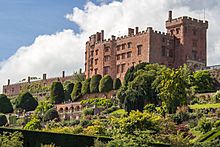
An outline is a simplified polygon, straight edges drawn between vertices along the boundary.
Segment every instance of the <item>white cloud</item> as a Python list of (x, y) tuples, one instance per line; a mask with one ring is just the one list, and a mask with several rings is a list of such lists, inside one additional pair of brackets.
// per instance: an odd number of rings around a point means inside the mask
[(0, 85), (4, 84), (10, 77), (13, 81), (17, 81), (29, 75), (40, 76), (44, 73), (49, 73), (50, 76), (60, 75), (62, 70), (67, 70), (69, 74), (74, 70), (80, 69), (80, 67), (84, 68), (84, 58), (85, 42), (91, 34), (93, 34), (101, 30), (105, 30), (105, 36), (106, 38), (113, 34), (117, 36), (127, 34), (127, 27), (133, 27), (138, 26), (143, 30), (150, 26), (157, 30), (165, 31), (165, 27), (164, 23), (167, 18), (167, 12), (172, 8), (174, 17), (177, 17), (185, 15), (203, 19), (203, 8), (206, 7), (206, 17), (209, 21), (208, 52), (209, 57), (208, 64), (220, 64), (220, 39), (218, 26), (220, 18), (220, 1), (215, 0), (211, 1), (203, 0), (154, 0), (150, 1), (144, 0), (127, 0), (110, 2), (105, 0), (101, 0), (102, 4), (96, 5), (90, 1), (85, 5), (84, 9), (74, 8), (72, 13), (67, 15), (66, 18), (78, 25), (81, 30), (79, 34), (75, 34), (73, 30), (68, 30), (50, 35), (44, 35), (37, 37), (33, 44), (29, 46), (19, 48), (17, 52), (10, 58), (0, 64)]

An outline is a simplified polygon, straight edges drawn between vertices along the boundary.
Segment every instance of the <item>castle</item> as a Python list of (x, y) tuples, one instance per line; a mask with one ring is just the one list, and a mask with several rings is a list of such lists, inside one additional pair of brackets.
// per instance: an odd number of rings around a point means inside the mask
[(161, 33), (160, 31), (156, 31), (149, 27), (144, 31), (139, 31), (138, 26), (134, 29), (128, 27), (128, 35), (119, 37), (112, 35), (111, 39), (104, 39), (104, 31), (99, 32), (89, 37), (89, 41), (86, 42), (85, 61), (85, 72), (86, 78), (92, 77), (93, 75), (98, 74), (102, 75), (109, 74), (113, 78), (119, 78), (122, 80), (128, 68), (134, 65), (138, 64), (142, 62), (163, 64), (169, 67), (177, 67), (183, 65), (184, 63), (188, 64), (191, 68), (196, 69), (206, 66), (206, 49), (207, 45), (206, 42), (207, 38), (206, 37), (208, 26), (208, 22), (200, 20), (185, 16), (173, 19), (172, 16), (172, 11), (169, 11), (168, 19), (165, 23), (166, 25), (167, 33)]

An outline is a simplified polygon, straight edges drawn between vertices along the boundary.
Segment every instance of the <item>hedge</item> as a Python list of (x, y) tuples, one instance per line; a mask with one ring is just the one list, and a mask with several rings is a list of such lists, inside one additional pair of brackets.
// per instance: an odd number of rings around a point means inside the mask
[(35, 110), (36, 106), (37, 108), (38, 103), (36, 99), (28, 92), (26, 92), (21, 94), (17, 97), (16, 102), (16, 108), (20, 108), (26, 111), (30, 111)]
[(66, 88), (65, 91), (65, 101), (71, 100), (71, 94), (73, 90), (74, 86), (74, 84), (73, 83), (69, 83)]
[(117, 90), (121, 87), (122, 83), (121, 85), (121, 80), (118, 78), (116, 78), (113, 82), (113, 89), (115, 90)]
[(81, 95), (81, 90), (82, 86), (81, 82), (77, 81), (74, 85), (73, 92), (72, 90), (71, 96), (73, 101), (75, 101), (79, 98), (80, 98), (82, 94)]
[(53, 82), (50, 90), (50, 97), (53, 103), (58, 104), (63, 102), (65, 98), (65, 96), (63, 86), (61, 82)]
[(113, 81), (111, 77), (112, 76), (106, 75), (103, 77), (102, 78), (100, 81), (99, 86), (99, 92), (108, 92), (112, 90), (113, 88)]
[(4, 114), (0, 114), (0, 126), (3, 126), (8, 122), (6, 116)]
[(7, 96), (3, 94), (0, 94), (0, 113), (12, 113), (13, 112), (13, 108), (11, 103)]
[(90, 91), (91, 93), (95, 93), (99, 92), (99, 83), (102, 77), (101, 75), (97, 74), (93, 76), (92, 77), (90, 83)]
[(52, 108), (48, 110), (45, 114), (43, 118), (44, 121), (48, 121), (58, 118), (59, 120), (59, 115), (55, 108)]
[(90, 83), (91, 79), (90, 78), (86, 79), (86, 80), (82, 82), (82, 87), (81, 91), (82, 95), (89, 94), (90, 92)]

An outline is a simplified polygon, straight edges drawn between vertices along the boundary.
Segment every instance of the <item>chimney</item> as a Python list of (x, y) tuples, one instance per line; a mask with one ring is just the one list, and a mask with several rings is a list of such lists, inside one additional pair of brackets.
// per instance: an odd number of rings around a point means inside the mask
[(111, 36), (112, 40), (115, 40), (115, 36), (113, 35)]
[(139, 27), (137, 27), (135, 29), (137, 35), (139, 32)]
[(169, 12), (168, 21), (171, 22), (172, 20), (172, 11), (170, 10)]
[(43, 74), (43, 80), (46, 80), (46, 74)]
[(130, 36), (134, 35), (134, 29), (130, 28), (128, 28), (128, 35)]
[(10, 79), (8, 79), (8, 85), (10, 85)]
[(62, 71), (62, 78), (65, 78), (65, 71)]
[(29, 75), (28, 78), (28, 83), (30, 83), (31, 79)]
[(101, 41), (104, 41), (104, 30), (101, 30)]

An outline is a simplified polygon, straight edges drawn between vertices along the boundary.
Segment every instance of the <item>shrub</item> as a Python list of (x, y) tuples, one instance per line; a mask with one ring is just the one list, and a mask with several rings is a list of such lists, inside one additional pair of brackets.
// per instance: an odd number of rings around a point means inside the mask
[(81, 82), (77, 81), (74, 85), (73, 92), (72, 90), (71, 96), (73, 101), (75, 101), (79, 98), (81, 97), (81, 89), (82, 85)]
[(16, 108), (20, 108), (25, 110), (26, 111), (30, 111), (35, 110), (35, 109), (38, 105), (38, 104), (37, 100), (28, 92), (26, 92), (21, 94), (17, 97), (16, 102)]
[(2, 132), (4, 133), (0, 135), (0, 146), (3, 147), (23, 147), (23, 137), (21, 132), (17, 132), (17, 131), (12, 133), (8, 132)]
[(102, 78), (100, 81), (99, 86), (99, 92), (108, 92), (112, 90), (113, 88), (113, 81), (111, 77), (112, 76), (106, 75), (103, 77)]
[(200, 119), (198, 123), (198, 127), (199, 131), (203, 132), (204, 133), (205, 133), (211, 130), (212, 128), (212, 123), (209, 119), (203, 118), (201, 119)]
[(41, 128), (40, 121), (41, 123), (40, 119), (34, 118), (33, 118), (25, 125), (24, 129), (30, 130), (34, 130), (39, 129)]
[(106, 106), (111, 107), (113, 104), (111, 100), (110, 99), (102, 98), (89, 98), (91, 99), (83, 100), (80, 102), (82, 106), (83, 105), (92, 105), (101, 106), (105, 106), (108, 105)]
[(69, 83), (66, 88), (65, 93), (65, 101), (67, 101), (71, 100), (71, 94), (73, 90), (74, 86), (74, 84), (73, 83)]
[(116, 78), (113, 82), (113, 89), (115, 90), (117, 90), (121, 87), (122, 83), (121, 85), (121, 80), (118, 78)]
[(146, 110), (146, 111), (151, 113), (156, 111), (156, 108), (154, 104), (147, 104), (146, 106), (145, 104), (144, 110)]
[(82, 95), (89, 94), (90, 92), (90, 80), (92, 79), (89, 78), (87, 79), (86, 80), (82, 82), (82, 87), (81, 91)]
[(2, 126), (6, 125), (8, 121), (7, 120), (6, 116), (4, 114), (0, 114), (0, 126)]
[(53, 82), (53, 83), (50, 90), (50, 97), (52, 102), (56, 104), (61, 103), (64, 101), (65, 96), (63, 86), (61, 82)]
[(214, 95), (213, 97), (212, 95), (212, 101), (213, 103), (217, 103), (220, 102), (220, 90), (218, 90)]
[(45, 114), (43, 120), (45, 121), (49, 121), (57, 118), (58, 119), (59, 119), (59, 115), (55, 108), (52, 108), (48, 110)]
[(92, 124), (91, 121), (91, 120), (86, 119), (82, 119), (81, 121), (80, 119), (80, 124), (82, 127), (86, 127)]
[(93, 76), (92, 77), (90, 83), (90, 91), (91, 93), (95, 93), (99, 92), (99, 83), (102, 77), (101, 75), (97, 74)]
[(120, 109), (118, 107), (114, 106), (109, 108), (108, 108), (103, 111), (102, 110), (102, 114), (108, 114), (113, 112), (117, 110), (118, 109)]
[(87, 115), (94, 115), (94, 109), (92, 108), (88, 108), (83, 110), (83, 114), (86, 116)]
[(179, 113), (178, 113), (171, 115), (172, 120), (177, 124), (181, 124), (183, 122), (188, 120), (189, 118), (189, 113), (187, 112), (181, 112)]
[(7, 96), (3, 94), (0, 94), (0, 113), (12, 113), (13, 112), (13, 108), (11, 103)]

